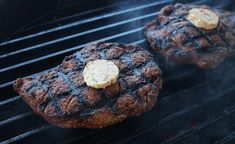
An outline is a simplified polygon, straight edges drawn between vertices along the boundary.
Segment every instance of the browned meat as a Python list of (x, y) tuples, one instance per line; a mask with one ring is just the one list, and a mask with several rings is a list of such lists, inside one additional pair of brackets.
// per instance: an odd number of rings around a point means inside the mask
[[(50, 123), (61, 127), (72, 128), (78, 127), (95, 128), (101, 128), (115, 123), (121, 121), (130, 116), (136, 116), (151, 109), (155, 104), (159, 91), (162, 86), (161, 72), (157, 64), (153, 60), (152, 56), (145, 50), (137, 46), (112, 43), (97, 42), (99, 43), (93, 43), (72, 55), (65, 58), (62, 64), (50, 71), (36, 77), (29, 77), (17, 79), (14, 84), (14, 88), (31, 107), (36, 113), (44, 117)], [(117, 83), (114, 84), (103, 89), (96, 89), (89, 87), (84, 83), (82, 74), (85, 64), (92, 60), (96, 60), (97, 59), (104, 59), (113, 61), (120, 68), (120, 74)]]
[[(229, 13), (225, 11), (212, 9), (207, 6), (186, 5), (178, 4), (173, 5), (169, 5), (161, 9), (160, 14), (156, 18), (156, 19), (146, 25), (145, 34), (152, 48), (166, 57), (167, 61), (174, 64), (195, 64), (202, 68), (212, 68), (224, 61), (224, 60), (229, 54), (231, 49), (235, 44), (235, 34), (234, 27), (235, 29), (234, 19), (234, 15)], [(205, 8), (214, 11), (219, 16), (220, 20), (219, 25), (215, 29), (209, 30), (204, 29), (195, 27), (187, 18), (190, 8)]]

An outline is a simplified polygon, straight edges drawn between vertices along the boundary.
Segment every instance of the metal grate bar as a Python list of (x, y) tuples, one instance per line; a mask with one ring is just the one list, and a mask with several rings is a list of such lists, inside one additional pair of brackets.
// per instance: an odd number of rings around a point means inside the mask
[(10, 98), (3, 101), (0, 101), (0, 106), (10, 103), (19, 99), (20, 99), (20, 96), (16, 96), (11, 98)]
[(52, 44), (64, 41), (81, 36), (95, 32), (110, 28), (124, 24), (138, 20), (139, 20), (150, 17), (156, 16), (158, 13), (159, 12), (155, 12), (153, 13), (152, 13), (138, 17), (133, 18), (119, 22), (111, 24), (97, 28), (93, 29), (83, 32), (71, 35), (54, 40), (47, 42), (43, 43), (33, 46), (25, 48), (12, 52), (2, 55), (0, 55), (0, 59), (3, 58), (4, 58), (21, 53), (42, 47)]
[(94, 134), (100, 130), (95, 129), (97, 130), (93, 130), (89, 132), (84, 134), (84, 135), (77, 137), (74, 138), (66, 141), (64, 142), (58, 143), (61, 144), (67, 144), (72, 143), (72, 142), (87, 136)]
[[(98, 8), (86, 11), (79, 13), (74, 14), (64, 17), (52, 20), (52, 21), (41, 24), (27, 28), (24, 28), (23, 30), (15, 32), (17, 33), (21, 33), (27, 31), (29, 31), (36, 28), (51, 25), (49, 24), (57, 23), (61, 21), (62, 21), (74, 18), (85, 15), (92, 13), (98, 12), (106, 9), (112, 8), (118, 5), (118, 3), (114, 3), (116, 4), (111, 4), (107, 6), (105, 6)], [(15, 39), (13, 40), (9, 40), (8, 42), (4, 42), (7, 44), (1, 43), (4, 45), (9, 44), (23, 40), (25, 39)]]
[(228, 144), (231, 143), (229, 144), (233, 143), (230, 141), (235, 140), (235, 132), (231, 132), (230, 134), (216, 141), (215, 144)]
[[(3, 88), (9, 86), (13, 84), (13, 81), (11, 81), (0, 85), (0, 88)], [(37, 73), (30, 75), (33, 76), (38, 75), (39, 74), (50, 70), (54, 68), (49, 68), (51, 69), (47, 69)], [(30, 76), (29, 74), (28, 76)], [(1, 104), (0, 103), (0, 105), (1, 105)]]
[(102, 19), (115, 16), (121, 14), (128, 13), (126, 12), (131, 12), (133, 11), (142, 9), (157, 5), (164, 4), (168, 2), (173, 2), (173, 0), (166, 0), (164, 1), (151, 3), (149, 4), (143, 5), (128, 9), (121, 11), (119, 11), (107, 14), (101, 16), (88, 19), (80, 21), (75, 22), (58, 27), (45, 31), (43, 31), (30, 35), (19, 38), (12, 40), (11, 40), (7, 42), (1, 43), (0, 46), (8, 44), (16, 41), (20, 41), (26, 39), (31, 38), (42, 35), (57, 31), (65, 29), (76, 26), (90, 22), (96, 21)]
[(0, 126), (4, 125), (17, 120), (28, 116), (34, 113), (31, 111), (24, 113), (10, 118), (0, 122)]
[(17, 141), (21, 139), (32, 135), (45, 130), (50, 128), (51, 127), (53, 126), (44, 126), (39, 128), (38, 128), (24, 133), (15, 137), (9, 139), (5, 141), (1, 142), (1, 144), (7, 144)]

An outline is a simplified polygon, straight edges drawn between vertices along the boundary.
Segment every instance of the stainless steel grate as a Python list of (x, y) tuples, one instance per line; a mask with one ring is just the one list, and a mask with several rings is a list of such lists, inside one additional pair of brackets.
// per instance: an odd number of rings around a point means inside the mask
[[(138, 44), (143, 46), (149, 50), (148, 44), (143, 36), (143, 29), (145, 24), (156, 16), (161, 7), (168, 4), (177, 2), (173, 0), (154, 1), (150, 0), (148, 1), (134, 1), (110, 4), (86, 11), (78, 13), (42, 24), (36, 27), (34, 26), (18, 33), (13, 39), (0, 43), (0, 93), (2, 94), (0, 98), (0, 142), (4, 144), (11, 143), (100, 143), (191, 143), (231, 143), (235, 140), (234, 134), (235, 126), (233, 122), (235, 119), (235, 97), (234, 99), (235, 86), (234, 63), (235, 57), (233, 56), (217, 68), (213, 70), (201, 70), (191, 66), (184, 66), (172, 67), (166, 64), (163, 58), (155, 53), (157, 60), (164, 72), (164, 88), (161, 92), (157, 106), (149, 112), (139, 117), (134, 117), (129, 119), (122, 123), (103, 129), (96, 130), (84, 129), (63, 129), (52, 126), (35, 114), (31, 110), (12, 89), (12, 81), (18, 77), (22, 77), (30, 75), (35, 75), (52, 68), (59, 64), (65, 56), (71, 54), (80, 49), (85, 45), (90, 42), (98, 40), (113, 41)], [(194, 1), (197, 3), (206, 3), (211, 4), (212, 1)]]

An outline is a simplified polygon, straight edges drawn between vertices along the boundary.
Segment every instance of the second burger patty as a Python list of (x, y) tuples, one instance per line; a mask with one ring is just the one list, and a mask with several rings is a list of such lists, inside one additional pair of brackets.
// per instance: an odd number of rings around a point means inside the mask
[[(234, 14), (225, 11), (219, 10), (214, 10), (207, 6), (186, 5), (180, 4), (173, 5), (169, 5), (161, 9), (160, 14), (156, 18), (156, 19), (146, 25), (145, 34), (152, 48), (157, 51), (161, 53), (166, 58), (168, 62), (172, 63), (183, 64), (195, 64), (202, 68), (212, 68), (220, 63), (229, 55), (230, 51), (235, 45), (235, 33)], [(202, 8), (211, 10), (215, 12), (219, 16), (220, 20), (218, 26), (214, 29), (208, 30), (194, 26), (187, 18), (189, 11), (193, 8)]]
[[(76, 127), (97, 128), (101, 128), (115, 123), (121, 121), (130, 116), (135, 116), (147, 111), (153, 107), (157, 99), (157, 96), (162, 86), (161, 72), (157, 64), (153, 60), (152, 56), (145, 50), (139, 46), (114, 43), (97, 42), (87, 45), (86, 47), (72, 55), (65, 58), (62, 64), (50, 71), (35, 77), (20, 78), (15, 81), (14, 88), (31, 107), (35, 112), (43, 117), (52, 124), (62, 127), (72, 128)], [(84, 81), (83, 76), (83, 70), (86, 64), (90, 61), (96, 60), (99, 59), (103, 59), (112, 61), (118, 66), (120, 73), (116, 83), (103, 89), (95, 89), (87, 86)]]

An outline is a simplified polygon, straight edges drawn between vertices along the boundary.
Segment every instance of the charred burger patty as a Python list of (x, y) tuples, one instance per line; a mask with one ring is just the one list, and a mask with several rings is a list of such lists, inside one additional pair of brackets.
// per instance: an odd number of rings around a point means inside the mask
[(173, 5), (169, 5), (161, 9), (160, 14), (156, 18), (156, 19), (146, 25), (145, 34), (152, 48), (156, 51), (161, 53), (166, 58), (168, 62), (172, 63), (183, 64), (195, 64), (202, 68), (213, 68), (224, 60), (229, 54), (231, 49), (235, 44), (235, 30), (234, 32), (235, 25), (233, 21), (234, 15), (226, 11), (212, 9), (207, 6), (186, 5), (178, 4)]
[[(72, 128), (78, 127), (95, 128), (101, 128), (123, 120), (130, 116), (135, 116), (147, 111), (153, 107), (157, 99), (157, 96), (162, 85), (161, 72), (157, 64), (153, 60), (152, 56), (145, 50), (139, 46), (114, 43), (97, 42), (88, 45), (84, 48), (76, 53), (65, 58), (62, 64), (50, 71), (34, 77), (19, 78), (14, 83), (14, 88), (30, 106), (35, 112), (45, 118), (50, 123), (61, 127)], [(84, 68), (88, 62), (99, 59), (104, 60), (109, 60), (111, 65), (115, 64), (119, 69), (119, 75), (115, 83), (111, 83), (112, 85), (98, 89), (90, 87), (84, 82), (83, 72)]]

